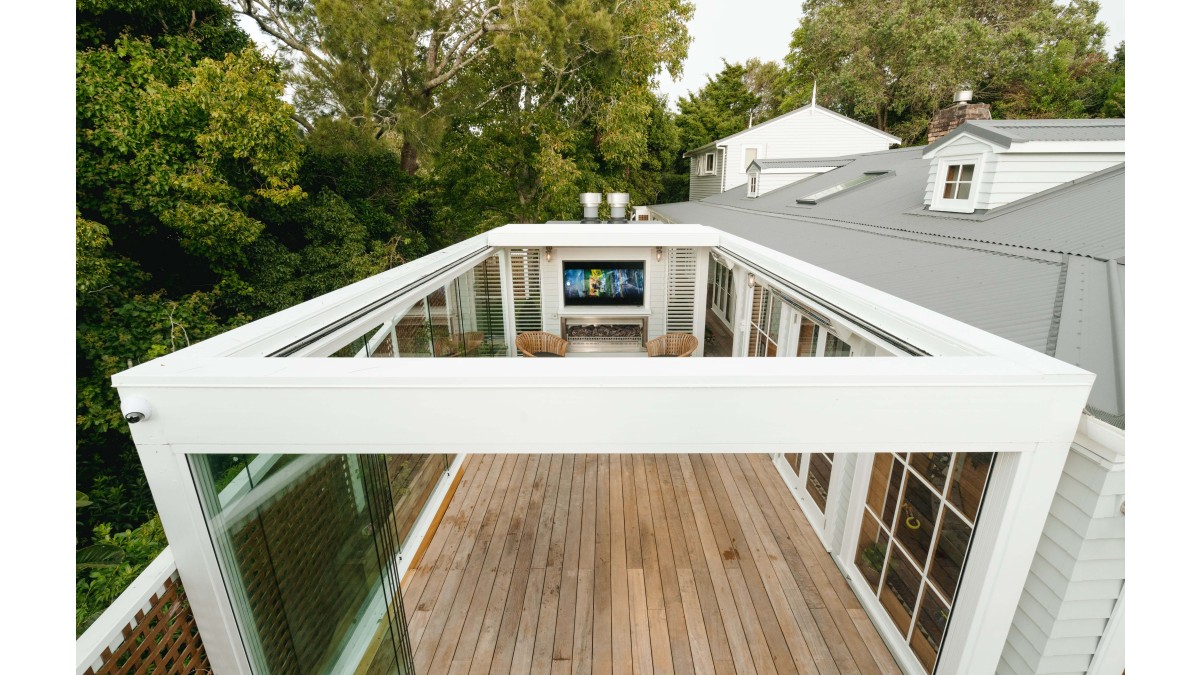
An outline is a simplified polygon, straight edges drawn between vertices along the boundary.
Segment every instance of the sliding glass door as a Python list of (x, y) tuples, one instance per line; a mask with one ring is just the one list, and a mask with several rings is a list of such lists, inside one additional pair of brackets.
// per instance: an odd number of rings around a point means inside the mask
[(406, 533), (398, 529), (387, 456), (376, 455), (192, 455), (190, 463), (242, 638), (256, 674), (301, 673), (334, 674), (364, 672), (408, 675), (413, 671), (396, 559)]

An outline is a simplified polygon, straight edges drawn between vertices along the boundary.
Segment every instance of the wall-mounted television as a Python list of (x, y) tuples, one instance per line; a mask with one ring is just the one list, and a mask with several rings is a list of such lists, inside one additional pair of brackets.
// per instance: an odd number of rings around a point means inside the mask
[(601, 306), (606, 305), (628, 305), (639, 306), (644, 304), (644, 289), (645, 263), (641, 261), (575, 261), (563, 260), (563, 296), (565, 305)]

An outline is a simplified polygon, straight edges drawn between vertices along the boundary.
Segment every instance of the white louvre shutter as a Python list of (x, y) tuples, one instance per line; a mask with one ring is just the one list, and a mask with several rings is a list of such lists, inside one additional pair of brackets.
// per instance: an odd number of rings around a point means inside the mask
[(667, 271), (667, 297), (666, 332), (694, 333), (696, 293), (697, 255), (694, 248), (672, 248), (668, 250)]
[(517, 333), (543, 330), (542, 315), (541, 272), (540, 267), (541, 249), (510, 249), (514, 310), (514, 322)]

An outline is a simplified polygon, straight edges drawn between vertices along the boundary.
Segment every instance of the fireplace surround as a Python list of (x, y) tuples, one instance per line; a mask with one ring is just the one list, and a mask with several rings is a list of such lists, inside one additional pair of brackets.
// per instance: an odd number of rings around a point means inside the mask
[(640, 352), (645, 350), (647, 326), (647, 316), (609, 316), (562, 317), (562, 335), (569, 344), (568, 350), (576, 352)]

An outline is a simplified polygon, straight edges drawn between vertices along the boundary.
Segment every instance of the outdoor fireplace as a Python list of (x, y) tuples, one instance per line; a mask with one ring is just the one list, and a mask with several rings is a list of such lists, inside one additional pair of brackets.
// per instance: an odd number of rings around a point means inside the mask
[(637, 352), (645, 350), (646, 334), (646, 317), (563, 317), (562, 322), (562, 334), (569, 344), (569, 350), (577, 352)]

